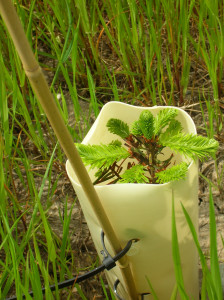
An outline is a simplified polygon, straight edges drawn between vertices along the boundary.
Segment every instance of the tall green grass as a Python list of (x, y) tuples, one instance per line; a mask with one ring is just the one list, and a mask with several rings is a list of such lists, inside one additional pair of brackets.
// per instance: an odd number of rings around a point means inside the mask
[[(202, 128), (207, 136), (222, 138), (223, 122), (221, 107), (224, 94), (223, 77), (223, 41), (224, 9), (222, 1), (166, 0), (149, 1), (143, 0), (126, 0), (110, 1), (90, 0), (86, 1), (28, 0), (21, 1), (15, 0), (14, 3), (34, 52), (45, 73), (59, 109), (74, 139), (80, 141), (91, 126), (91, 118), (95, 118), (105, 102), (113, 100), (144, 106), (159, 105), (176, 105), (181, 106), (200, 101), (199, 105), (203, 120)], [(24, 293), (29, 300), (28, 290), (33, 289), (36, 298), (41, 299), (40, 288), (46, 286), (46, 299), (59, 298), (62, 292), (58, 291), (53, 295), (48, 285), (71, 276), (76, 268), (69, 233), (69, 225), (71, 221), (71, 210), (67, 208), (68, 199), (66, 195), (63, 216), (60, 211), (63, 236), (62, 241), (53, 233), (47, 218), (47, 213), (52, 204), (52, 198), (57, 189), (57, 182), (66, 176), (63, 165), (65, 158), (48, 123), (45, 115), (30, 87), (13, 44), (8, 36), (6, 28), (0, 18), (0, 190), (1, 238), (0, 251), (2, 259), (0, 263), (0, 298), (4, 298), (11, 293), (16, 293), (19, 298)], [(212, 197), (210, 196), (212, 259), (211, 271), (208, 269), (194, 229), (186, 212), (184, 211), (197, 246), (203, 269), (202, 300), (207, 295), (221, 297), (215, 242), (215, 227)], [(218, 183), (212, 183), (221, 192), (224, 168), (221, 172), (217, 169)], [(48, 190), (46, 200), (41, 198), (44, 181)], [(176, 264), (179, 265), (177, 241), (175, 241)], [(82, 109), (83, 103), (89, 107), (84, 117)], [(78, 286), (81, 299), (86, 297)], [(107, 298), (111, 297), (101, 284)], [(72, 254), (68, 264), (67, 253)], [(177, 268), (177, 274), (181, 275), (181, 270)], [(70, 119), (76, 120), (71, 126)], [(51, 179), (58, 173), (55, 180)], [(67, 299), (71, 298), (70, 292)]]
[(203, 274), (201, 292), (201, 300), (207, 299), (223, 299), (223, 295), (219, 263), (217, 248), (216, 229), (216, 225), (214, 205), (213, 198), (210, 185), (210, 190), (209, 205), (210, 215), (209, 219), (210, 223), (210, 270), (207, 263), (206, 258), (201, 249), (200, 244), (198, 240), (197, 233), (189, 216), (186, 209), (182, 206), (184, 214), (190, 229), (196, 246), (198, 251), (199, 256)]
[[(202, 270), (202, 285), (200, 288), (200, 300), (213, 299), (222, 300), (223, 298), (224, 291), (222, 288), (222, 284), (217, 247), (216, 219), (213, 198), (211, 189), (210, 185), (209, 206), (210, 215), (209, 213), (210, 234), (210, 249), (209, 254), (205, 255), (202, 250), (198, 238), (197, 230), (194, 226), (190, 216), (184, 206), (181, 204), (183, 212), (185, 218), (184, 222), (188, 225), (195, 245), (197, 249), (200, 262)], [(176, 280), (176, 284), (171, 295), (170, 300), (174, 300), (180, 297), (180, 299), (187, 300), (191, 299), (184, 285), (183, 271), (181, 264), (181, 258), (178, 241), (178, 236), (177, 231), (175, 209), (175, 200), (173, 197), (172, 202), (172, 249), (174, 268), (175, 276)], [(150, 288), (153, 299), (158, 300), (158, 298), (149, 279), (147, 277), (146, 279)], [(210, 267), (206, 257), (209, 255), (210, 259)]]

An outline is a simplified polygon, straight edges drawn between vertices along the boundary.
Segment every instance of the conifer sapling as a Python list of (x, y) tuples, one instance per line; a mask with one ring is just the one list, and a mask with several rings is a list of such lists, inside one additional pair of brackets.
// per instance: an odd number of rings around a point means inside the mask
[[(182, 125), (176, 118), (179, 110), (172, 108), (164, 108), (154, 117), (150, 111), (144, 110), (140, 115), (139, 119), (130, 126), (121, 120), (112, 118), (107, 122), (108, 131), (118, 136), (121, 140), (114, 140), (109, 144), (92, 145), (76, 144), (78, 150), (85, 164), (93, 168), (97, 168), (95, 175), (96, 179), (94, 184), (98, 184), (106, 181), (110, 184), (115, 183), (150, 183), (154, 184), (167, 182), (184, 179), (187, 173), (189, 164), (185, 161), (175, 165), (172, 152), (166, 159), (162, 159), (164, 155), (164, 150), (167, 146), (172, 151), (177, 152), (192, 160), (198, 159), (203, 160), (210, 157), (214, 157), (219, 145), (216, 140), (201, 136), (192, 134), (186, 134), (182, 132)], [(124, 163), (128, 159), (125, 168)]]

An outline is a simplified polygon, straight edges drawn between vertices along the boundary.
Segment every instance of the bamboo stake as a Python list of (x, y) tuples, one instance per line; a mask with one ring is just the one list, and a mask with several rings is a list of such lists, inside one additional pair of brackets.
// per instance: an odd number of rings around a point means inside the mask
[[(110, 222), (104, 210), (90, 178), (75, 146), (72, 138), (67, 128), (64, 123), (56, 104), (47, 84), (46, 80), (38, 63), (37, 62), (26, 37), (18, 16), (11, 0), (0, 0), (0, 12), (17, 50), (23, 64), (24, 69), (34, 91), (45, 112), (52, 127), (66, 155), (70, 162), (87, 197), (90, 203), (111, 246), (114, 252), (117, 253), (121, 250), (121, 246), (118, 240)], [(125, 256), (119, 260), (119, 265), (130, 299), (137, 300), (138, 296), (129, 263), (127, 257)]]

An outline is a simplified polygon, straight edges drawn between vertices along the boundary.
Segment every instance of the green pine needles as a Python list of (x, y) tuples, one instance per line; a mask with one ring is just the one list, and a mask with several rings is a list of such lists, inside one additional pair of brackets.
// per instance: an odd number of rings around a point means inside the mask
[[(162, 159), (164, 156), (164, 149), (167, 147), (173, 151), (179, 153), (192, 160), (198, 159), (203, 160), (210, 157), (214, 157), (219, 145), (216, 140), (197, 135), (183, 133), (181, 123), (176, 118), (179, 110), (172, 108), (164, 108), (155, 117), (150, 111), (144, 110), (140, 115), (139, 119), (130, 126), (121, 120), (113, 118), (108, 121), (107, 125), (108, 131), (120, 137), (123, 141), (123, 143), (119, 140), (115, 140), (108, 144), (92, 145), (76, 144), (78, 150), (85, 164), (93, 168), (97, 168), (96, 177), (94, 184), (98, 184), (106, 181), (110, 184), (115, 183), (143, 183), (160, 184), (172, 181), (180, 180), (185, 178), (188, 170), (188, 163), (182, 162), (179, 164), (175, 164), (172, 152), (167, 159)], [(128, 163), (124, 163), (128, 158)]]

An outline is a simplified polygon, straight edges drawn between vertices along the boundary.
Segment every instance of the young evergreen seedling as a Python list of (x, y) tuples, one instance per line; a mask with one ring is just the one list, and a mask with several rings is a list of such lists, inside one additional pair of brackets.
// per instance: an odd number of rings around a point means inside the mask
[[(164, 108), (154, 117), (150, 111), (146, 110), (141, 113), (139, 118), (130, 126), (121, 120), (113, 118), (107, 122), (108, 131), (120, 137), (123, 143), (119, 140), (115, 140), (108, 144), (92, 145), (76, 144), (78, 150), (85, 164), (98, 169), (95, 175), (96, 179), (94, 184), (102, 183), (109, 180), (109, 184), (118, 182), (121, 183), (147, 183), (151, 184), (164, 183), (185, 178), (188, 170), (188, 163), (186, 162), (175, 164), (173, 152), (164, 160), (164, 149), (167, 147), (173, 151), (179, 153), (192, 160), (198, 159), (203, 160), (210, 157), (214, 157), (219, 145), (216, 140), (201, 136), (192, 134), (186, 134), (182, 132), (182, 125), (176, 118), (179, 110), (173, 108)], [(124, 163), (128, 158), (128, 162), (124, 169)]]

